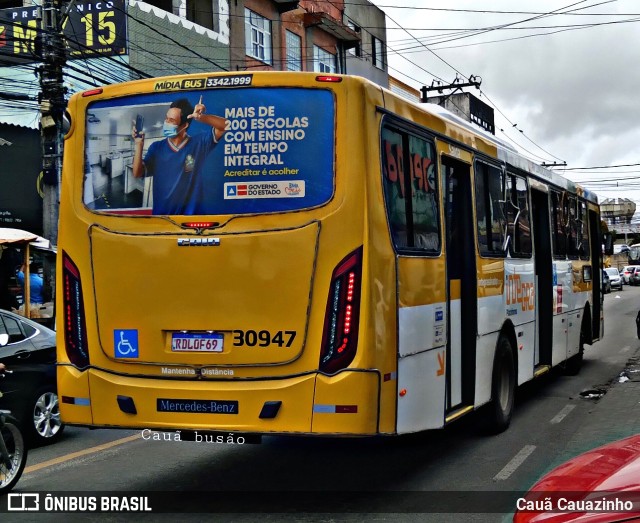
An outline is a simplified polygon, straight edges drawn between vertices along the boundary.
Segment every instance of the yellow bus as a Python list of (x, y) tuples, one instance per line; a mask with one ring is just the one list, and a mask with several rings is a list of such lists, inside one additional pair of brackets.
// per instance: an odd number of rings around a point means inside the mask
[(68, 105), (69, 130), (65, 138), (59, 229), (58, 384), (64, 423), (83, 426), (260, 434), (342, 435), (394, 435), (440, 428), (481, 407), (496, 430), (506, 429), (512, 416), (515, 388), (558, 365), (577, 372), (585, 347), (603, 336), (600, 217), (597, 196), (520, 156), (512, 147), (435, 105), (414, 104), (360, 77), (307, 73), (257, 72), (189, 75), (135, 81), (74, 94)]

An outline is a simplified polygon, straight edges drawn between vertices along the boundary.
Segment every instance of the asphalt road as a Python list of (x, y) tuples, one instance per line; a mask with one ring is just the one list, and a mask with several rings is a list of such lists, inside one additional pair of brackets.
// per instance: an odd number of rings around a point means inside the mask
[[(261, 445), (223, 445), (207, 443), (157, 441), (142, 438), (140, 432), (68, 428), (62, 441), (55, 445), (33, 449), (16, 493), (75, 491), (88, 495), (118, 491), (138, 496), (153, 491), (151, 504), (162, 505), (165, 501), (185, 519), (201, 520), (195, 511), (210, 512), (209, 521), (475, 521), (500, 522), (510, 520), (509, 510), (503, 510), (503, 497), (527, 490), (544, 472), (577, 453), (599, 444), (589, 424), (597, 422), (598, 399), (586, 399), (580, 394), (592, 390), (608, 390), (640, 347), (635, 330), (635, 317), (640, 305), (640, 287), (626, 287), (605, 296), (605, 339), (586, 350), (584, 366), (579, 376), (566, 376), (556, 371), (520, 389), (511, 429), (493, 437), (484, 433), (477, 413), (441, 431), (393, 439), (346, 439), (266, 437)], [(19, 520), (56, 521), (61, 515), (23, 514)], [(154, 513), (134, 516), (143, 520), (175, 520), (175, 515)], [(623, 435), (630, 429), (623, 415), (609, 428)], [(128, 520), (127, 515), (101, 515), (109, 521)], [(93, 519), (97, 517), (75, 515), (76, 519)]]

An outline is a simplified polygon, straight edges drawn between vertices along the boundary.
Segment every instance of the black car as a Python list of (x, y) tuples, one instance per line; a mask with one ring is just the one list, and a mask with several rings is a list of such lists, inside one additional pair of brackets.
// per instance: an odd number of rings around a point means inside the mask
[(61, 435), (64, 427), (60, 419), (56, 381), (56, 337), (55, 332), (35, 322), (13, 313), (0, 309), (0, 360), (11, 373), (7, 373), (4, 378), (0, 378), (0, 409), (10, 410), (19, 423), (27, 439), (33, 444), (41, 444), (56, 441)]

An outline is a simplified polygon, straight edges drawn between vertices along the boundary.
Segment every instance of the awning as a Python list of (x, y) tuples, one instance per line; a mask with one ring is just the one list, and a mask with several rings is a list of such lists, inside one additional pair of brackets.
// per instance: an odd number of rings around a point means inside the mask
[(50, 241), (42, 237), (24, 230), (9, 228), (0, 228), (0, 245), (7, 244), (23, 244), (28, 243), (37, 248), (47, 250), (55, 250), (52, 246)]
[(11, 228), (0, 228), (0, 247), (5, 248), (24, 246), (24, 259), (23, 263), (24, 269), (24, 312), (18, 312), (28, 318), (32, 317), (30, 294), (30, 270), (29, 263), (31, 248), (37, 249), (41, 251), (48, 251), (56, 253), (56, 248), (52, 246), (50, 241), (38, 235), (23, 230)]

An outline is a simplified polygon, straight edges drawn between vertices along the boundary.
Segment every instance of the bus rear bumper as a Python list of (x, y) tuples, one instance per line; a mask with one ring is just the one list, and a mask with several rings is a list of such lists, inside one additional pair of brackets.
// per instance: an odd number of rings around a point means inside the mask
[(82, 372), (70, 366), (58, 366), (58, 383), (62, 421), (76, 425), (164, 430), (196, 429), (205, 430), (256, 433), (372, 435), (378, 433), (379, 373), (371, 371), (346, 371), (333, 376), (326, 376), (315, 373), (280, 379), (258, 380), (182, 381), (124, 376), (93, 369)]

